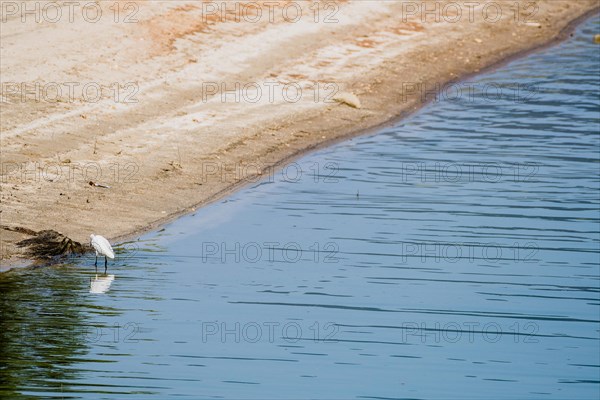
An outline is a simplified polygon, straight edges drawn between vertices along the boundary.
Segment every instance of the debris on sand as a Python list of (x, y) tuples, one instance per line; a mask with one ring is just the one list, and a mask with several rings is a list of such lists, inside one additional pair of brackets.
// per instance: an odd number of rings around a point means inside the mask
[(31, 257), (38, 259), (50, 259), (55, 257), (73, 254), (82, 254), (91, 251), (91, 247), (75, 241), (53, 230), (44, 230), (37, 232), (28, 230), (28, 233), (33, 233), (32, 238), (23, 240), (17, 243), (17, 247), (26, 248), (26, 254)]
[(180, 163), (174, 161), (170, 161), (168, 164), (174, 169), (172, 170), (179, 170), (183, 169)]
[(8, 231), (16, 232), (24, 234), (31, 236), (35, 235), (38, 233), (35, 231), (27, 228), (16, 226), (18, 227), (11, 227), (4, 225), (0, 225), (0, 228), (4, 229)]
[(340, 92), (340, 93), (336, 95), (333, 99), (333, 100), (343, 104), (345, 104), (351, 107), (359, 109), (361, 108), (361, 104), (359, 99), (354, 93), (348, 92)]
[(93, 182), (94, 181), (90, 181), (89, 184), (91, 186), (93, 186), (103, 188), (110, 189), (110, 186)]

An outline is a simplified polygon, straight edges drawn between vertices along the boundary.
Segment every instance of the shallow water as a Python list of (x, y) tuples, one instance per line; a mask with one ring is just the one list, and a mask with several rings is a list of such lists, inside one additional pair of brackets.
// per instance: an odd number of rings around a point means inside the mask
[(600, 52), (591, 39), (600, 27), (597, 16), (580, 27), (571, 40), (472, 80), (474, 95), (452, 91), (400, 125), (372, 136), (358, 138), (307, 156), (221, 202), (202, 209), (134, 242), (120, 245), (118, 259), (108, 267), (111, 277), (95, 276), (92, 257), (48, 268), (17, 270), (0, 275), (0, 397), (39, 396), (62, 398), (199, 398), (598, 398), (600, 391), (599, 174)]

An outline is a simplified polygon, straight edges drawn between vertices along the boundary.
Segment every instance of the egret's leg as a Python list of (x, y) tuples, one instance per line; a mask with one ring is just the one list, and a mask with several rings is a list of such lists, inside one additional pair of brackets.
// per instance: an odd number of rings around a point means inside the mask
[(105, 255), (105, 275), (107, 271), (107, 258)]
[(97, 268), (97, 253), (96, 256), (95, 261), (95, 265)]

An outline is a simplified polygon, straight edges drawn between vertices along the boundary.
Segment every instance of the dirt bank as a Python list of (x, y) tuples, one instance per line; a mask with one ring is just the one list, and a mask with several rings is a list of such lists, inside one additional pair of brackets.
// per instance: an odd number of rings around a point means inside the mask
[(25, 228), (14, 231), (0, 229), (1, 270), (28, 260), (15, 243), (27, 237), (23, 231), (53, 229), (77, 241), (86, 242), (91, 232), (116, 240), (143, 232), (210, 201), (254, 179), (257, 174), (270, 174), (272, 166), (320, 145), (374, 128), (417, 109), (423, 102), (448, 93), (444, 84), (556, 39), (569, 24), (599, 6), (596, 0), (483, 1), (475, 2), (437, 1), (222, 2), (180, 1), (125, 1), (69, 2), (29, 2), (25, 11), (22, 2), (2, 1), (1, 50), (1, 202), (0, 225)]

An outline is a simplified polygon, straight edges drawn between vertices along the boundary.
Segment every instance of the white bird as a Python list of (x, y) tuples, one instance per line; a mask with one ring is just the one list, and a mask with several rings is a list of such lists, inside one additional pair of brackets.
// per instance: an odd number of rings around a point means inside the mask
[(97, 270), (97, 259), (99, 254), (105, 257), (105, 274), (107, 270), (107, 258), (114, 259), (115, 255), (113, 250), (108, 240), (101, 235), (97, 235), (91, 234), (90, 237), (91, 244), (95, 251), (96, 255), (95, 266)]

